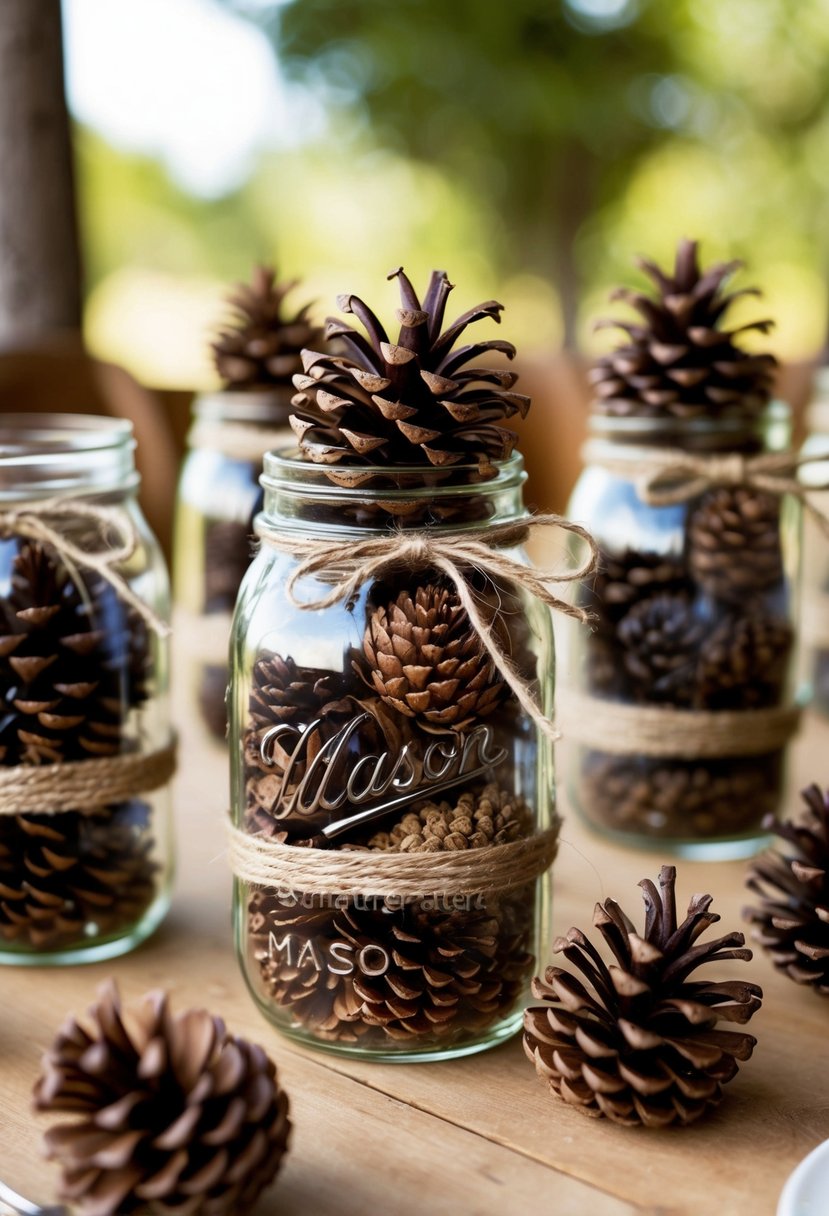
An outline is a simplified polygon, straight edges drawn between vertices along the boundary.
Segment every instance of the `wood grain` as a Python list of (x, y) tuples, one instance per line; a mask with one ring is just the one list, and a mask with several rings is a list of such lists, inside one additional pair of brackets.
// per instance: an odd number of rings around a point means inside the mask
[[(236, 1031), (261, 1041), (277, 1060), (293, 1106), (295, 1129), (291, 1154), (278, 1184), (260, 1204), (258, 1215), (365, 1216), (370, 1212), (464, 1216), (519, 1216), (538, 1207), (562, 1216), (699, 1216), (773, 1216), (784, 1180), (797, 1161), (829, 1133), (829, 1004), (774, 973), (762, 955), (742, 970), (765, 987), (765, 1005), (750, 1026), (760, 1040), (753, 1059), (743, 1066), (720, 1109), (705, 1123), (684, 1130), (631, 1130), (588, 1119), (549, 1096), (515, 1042), (477, 1057), (446, 1063), (411, 1065), (366, 1064), (307, 1051), (281, 1038), (257, 1013), (243, 985), (232, 951), (229, 923), (230, 888), (221, 834), (225, 757), (179, 713), (184, 732), (184, 767), (176, 787), (180, 874), (171, 916), (154, 939), (132, 955), (115, 963), (64, 969), (8, 968), (0, 972), (0, 1177), (41, 1201), (52, 1196), (54, 1176), (36, 1154), (41, 1129), (29, 1113), (29, 1094), (40, 1056), (66, 1012), (86, 1008), (103, 978), (115, 973), (128, 999), (160, 985), (172, 989), (176, 1006), (208, 1005)], [(636, 916), (639, 878), (658, 872), (663, 855), (623, 851), (588, 835), (568, 816), (556, 873), (554, 919), (557, 933), (576, 923), (588, 928), (595, 901), (613, 894)], [(679, 863), (679, 900), (698, 890), (712, 891), (725, 927), (739, 927), (744, 863)], [(795, 750), (793, 787), (827, 776), (821, 760), (829, 746), (829, 725), (812, 720)]]

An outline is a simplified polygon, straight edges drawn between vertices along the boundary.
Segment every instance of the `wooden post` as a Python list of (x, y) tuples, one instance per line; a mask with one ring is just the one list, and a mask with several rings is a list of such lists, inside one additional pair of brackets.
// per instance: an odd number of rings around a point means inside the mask
[(81, 327), (81, 265), (76, 218), (70, 125), (65, 101), (60, 0), (0, 0), (0, 346)]

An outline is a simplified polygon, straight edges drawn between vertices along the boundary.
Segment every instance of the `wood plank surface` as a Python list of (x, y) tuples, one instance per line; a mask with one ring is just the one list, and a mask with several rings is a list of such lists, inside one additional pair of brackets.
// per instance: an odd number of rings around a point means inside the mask
[[(829, 1133), (829, 1004), (775, 974), (762, 955), (735, 970), (763, 984), (767, 999), (749, 1027), (760, 1040), (754, 1056), (729, 1086), (722, 1107), (705, 1122), (686, 1129), (632, 1130), (589, 1119), (549, 1096), (516, 1042), (461, 1061), (415, 1065), (374, 1065), (315, 1053), (281, 1038), (259, 1015), (248, 996), (232, 952), (229, 918), (230, 888), (222, 840), (225, 755), (200, 735), (182, 698), (178, 716), (183, 735), (182, 770), (176, 783), (179, 872), (172, 914), (153, 939), (127, 958), (99, 965), (56, 969), (4, 968), (0, 976), (0, 1178), (41, 1202), (53, 1198), (55, 1174), (37, 1156), (42, 1124), (30, 1114), (29, 1095), (40, 1055), (67, 1011), (83, 1011), (106, 976), (116, 975), (128, 1000), (158, 985), (172, 989), (175, 1006), (206, 1005), (224, 1017), (232, 1029), (264, 1044), (277, 1061), (291, 1098), (295, 1127), (292, 1149), (279, 1180), (257, 1209), (259, 1215), (363, 1216), (382, 1211), (397, 1216), (451, 1213), (456, 1216), (520, 1216), (536, 1208), (563, 1216), (699, 1216), (773, 1216), (782, 1184), (796, 1162)], [(635, 918), (640, 904), (636, 883), (670, 857), (617, 849), (589, 835), (568, 815), (555, 871), (554, 930), (561, 933), (575, 922), (588, 929), (595, 901), (613, 894)], [(745, 864), (679, 862), (679, 900), (683, 904), (694, 891), (712, 891), (725, 928), (739, 927)], [(795, 747), (791, 789), (814, 779), (829, 784), (829, 725), (812, 719)]]

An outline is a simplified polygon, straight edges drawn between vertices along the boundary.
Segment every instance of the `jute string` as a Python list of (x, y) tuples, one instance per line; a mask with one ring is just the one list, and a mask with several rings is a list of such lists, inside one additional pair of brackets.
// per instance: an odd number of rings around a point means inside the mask
[(0, 770), (0, 815), (35, 814), (57, 814), (72, 811), (91, 811), (108, 804), (127, 800), (138, 794), (150, 792), (163, 786), (171, 779), (176, 767), (176, 742), (172, 740), (167, 746), (151, 753), (126, 754), (89, 760), (41, 766), (19, 765)]
[[(139, 543), (138, 533), (130, 516), (121, 508), (107, 507), (73, 498), (56, 497), (19, 504), (0, 511), (0, 536), (15, 536), (48, 545), (65, 561), (79, 568), (96, 573), (113, 588), (119, 599), (132, 608), (157, 635), (166, 636), (170, 631), (169, 625), (133, 591), (118, 569), (134, 555)], [(89, 543), (82, 548), (67, 536), (66, 527), (77, 522), (85, 522), (93, 525), (95, 545)]]
[(261, 466), (264, 454), (269, 451), (286, 447), (296, 440), (289, 427), (263, 427), (256, 424), (230, 423), (197, 419), (190, 428), (187, 439), (190, 448), (219, 452), (232, 460), (244, 461)]
[[(479, 610), (467, 571), (474, 570), (517, 590), (525, 591), (554, 610), (583, 622), (589, 619), (587, 611), (552, 594), (547, 583), (580, 581), (594, 571), (599, 551), (587, 530), (554, 514), (538, 514), (515, 522), (492, 525), (485, 529), (451, 533), (397, 530), (356, 541), (311, 540), (307, 535), (272, 531), (259, 516), (255, 527), (264, 544), (300, 559), (287, 581), (286, 594), (293, 605), (305, 611), (318, 611), (352, 598), (363, 585), (396, 566), (414, 570), (432, 568), (443, 572), (453, 585), (475, 631), (492, 662), (527, 715), (548, 738), (555, 740), (559, 737), (551, 721), (547, 718), (527, 683), (503, 651), (495, 631)], [(559, 528), (583, 539), (590, 553), (579, 568), (563, 572), (536, 570), (498, 551), (522, 544), (531, 530), (541, 528)], [(332, 585), (330, 591), (309, 601), (297, 596), (297, 585), (310, 576)]]
[(745, 486), (778, 497), (788, 494), (798, 499), (815, 520), (825, 535), (829, 536), (829, 517), (809, 497), (809, 492), (829, 489), (829, 485), (806, 486), (797, 479), (799, 468), (827, 461), (826, 455), (800, 456), (792, 452), (766, 453), (748, 455), (735, 452), (701, 454), (665, 447), (624, 447), (625, 456), (612, 455), (603, 444), (590, 440), (584, 446), (582, 452), (584, 462), (601, 468), (632, 482), (641, 501), (652, 506), (667, 506), (685, 503), (718, 486)]
[(704, 711), (676, 709), (670, 706), (645, 706), (622, 704), (567, 690), (557, 698), (558, 714), (565, 736), (570, 740), (611, 754), (690, 759), (762, 755), (780, 748), (796, 733), (801, 711), (795, 705), (756, 710)]
[(365, 853), (308, 848), (276, 843), (272, 839), (248, 834), (228, 822), (229, 854), (234, 875), (248, 883), (265, 888), (325, 896), (356, 895), (407, 897), (435, 895), (484, 895), (500, 893), (526, 886), (550, 867), (557, 854), (560, 822), (528, 838), (501, 845), (466, 850), (417, 854)]

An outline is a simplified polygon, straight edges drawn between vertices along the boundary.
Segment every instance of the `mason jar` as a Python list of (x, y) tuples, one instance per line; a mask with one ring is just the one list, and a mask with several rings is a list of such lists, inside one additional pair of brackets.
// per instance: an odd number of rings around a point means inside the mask
[[(801, 666), (804, 698), (810, 700), (814, 708), (823, 715), (829, 714), (829, 541), (816, 519), (807, 511), (804, 521), (803, 599), (801, 618)], [(807, 435), (800, 455), (808, 462), (800, 467), (800, 479), (808, 493), (810, 502), (825, 515), (829, 513), (829, 378), (829, 367), (823, 367), (817, 372), (814, 393), (806, 414)]]
[(162, 554), (138, 506), (132, 424), (111, 418), (49, 414), (0, 414), (0, 931), (0, 963), (84, 963), (124, 953), (151, 934), (170, 904), (171, 816), (169, 781), (175, 764), (168, 709), (168, 578)]
[[(600, 548), (600, 565), (583, 598), (594, 617), (593, 630), (571, 634), (563, 707), (564, 733), (572, 743), (568, 785), (573, 803), (590, 827), (621, 843), (672, 850), (688, 857), (737, 857), (755, 852), (765, 841), (764, 816), (778, 811), (784, 786), (785, 745), (798, 724), (793, 682), (800, 539), (800, 503), (743, 482), (742, 460), (788, 449), (790, 434), (787, 408), (774, 404), (760, 421), (592, 417), (584, 468), (567, 512), (591, 530)], [(697, 466), (666, 477), (670, 493), (660, 498), (646, 488), (661, 460), (667, 470), (676, 457), (709, 461), (710, 479)]]
[[(388, 1060), (445, 1058), (485, 1049), (519, 1030), (530, 979), (545, 954), (549, 920), (547, 877), (555, 831), (552, 743), (525, 712), (483, 648), (449, 576), (414, 559), (405, 547), (408, 535), (449, 543), (512, 523), (515, 539), (498, 553), (521, 563), (523, 467), (519, 455), (500, 465), (492, 480), (480, 482), (477, 469), (321, 468), (283, 453), (265, 456), (264, 508), (256, 523), (263, 542), (241, 588), (233, 629), (231, 694), (232, 800), (236, 832), (253, 847), (252, 871), (234, 884), (235, 944), (245, 979), (260, 1010), (285, 1035), (329, 1051)], [(466, 565), (462, 572), (496, 643), (549, 717), (553, 701), (554, 659), (549, 610), (515, 584)], [(308, 612), (295, 603), (329, 595), (331, 578), (322, 571), (290, 585), (303, 544), (359, 555), (359, 546), (392, 537), (400, 553), (343, 598)], [(281, 854), (279, 883), (258, 870), (257, 847), (269, 865), (268, 843)]]
[(227, 390), (200, 395), (193, 404), (193, 419), (178, 489), (175, 525), (174, 561), (177, 632), (185, 642), (184, 655), (190, 698), (209, 734), (220, 741), (226, 738), (227, 718), (225, 700), (228, 681), (227, 654), (232, 613), (241, 582), (250, 561), (253, 536), (253, 519), (263, 503), (259, 482), (263, 455), (271, 447), (281, 447), (293, 440), (288, 424), (293, 390), (289, 387), (235, 392)]

